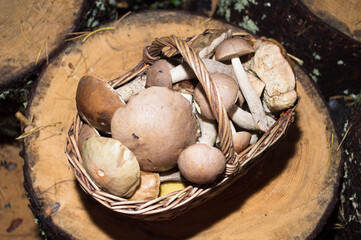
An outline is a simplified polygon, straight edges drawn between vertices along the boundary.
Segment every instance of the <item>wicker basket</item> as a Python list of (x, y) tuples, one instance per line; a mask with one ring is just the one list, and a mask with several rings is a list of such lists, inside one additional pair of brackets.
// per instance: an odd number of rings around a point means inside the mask
[(151, 64), (162, 56), (169, 57), (175, 56), (180, 54), (183, 58), (191, 67), (205, 91), (215, 117), (218, 123), (218, 131), (220, 142), (219, 147), (227, 159), (226, 169), (224, 174), (211, 184), (203, 185), (191, 185), (182, 190), (168, 194), (149, 201), (130, 201), (126, 199), (115, 196), (102, 190), (90, 177), (82, 165), (81, 156), (77, 144), (78, 135), (83, 122), (77, 113), (74, 119), (67, 134), (65, 152), (77, 179), (84, 191), (106, 207), (114, 211), (130, 217), (145, 220), (166, 220), (171, 219), (184, 213), (214, 196), (220, 193), (233, 182), (241, 176), (256, 163), (259, 158), (283, 136), (284, 136), (290, 124), (293, 120), (295, 107), (289, 109), (281, 114), (276, 122), (257, 142), (246, 149), (240, 154), (235, 153), (233, 149), (232, 134), (227, 114), (223, 107), (217, 89), (203, 63), (195, 51), (188, 45), (196, 36), (183, 40), (173, 35), (157, 39), (150, 45), (145, 47), (143, 53), (143, 60), (131, 70), (120, 77), (109, 82), (112, 87), (116, 88), (132, 80), (140, 74), (144, 73)]

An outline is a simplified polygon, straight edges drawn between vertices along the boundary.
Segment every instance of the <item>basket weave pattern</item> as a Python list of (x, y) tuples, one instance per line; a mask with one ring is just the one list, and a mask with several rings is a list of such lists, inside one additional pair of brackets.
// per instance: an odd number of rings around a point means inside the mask
[(192, 185), (182, 190), (152, 200), (132, 201), (112, 195), (102, 190), (90, 177), (82, 165), (82, 159), (77, 144), (79, 132), (83, 122), (77, 113), (74, 119), (67, 134), (65, 153), (71, 166), (76, 178), (83, 190), (99, 202), (108, 208), (114, 211), (130, 217), (146, 220), (168, 220), (182, 214), (219, 193), (242, 175), (255, 164), (262, 154), (271, 147), (284, 135), (294, 118), (294, 113), (295, 107), (283, 112), (276, 122), (257, 142), (246, 149), (240, 154), (235, 153), (233, 149), (232, 134), (230, 124), (226, 110), (223, 107), (222, 101), (215, 85), (205, 66), (197, 54), (189, 45), (193, 38), (183, 40), (173, 35), (172, 36), (156, 39), (151, 45), (144, 47), (143, 60), (131, 70), (120, 77), (108, 82), (112, 87), (116, 88), (130, 81), (140, 74), (144, 73), (151, 64), (163, 56), (170, 57), (180, 54), (193, 70), (200, 83), (202, 84), (214, 115), (218, 123), (218, 133), (220, 141), (219, 147), (227, 160), (226, 169), (224, 175), (211, 184), (201, 185)]

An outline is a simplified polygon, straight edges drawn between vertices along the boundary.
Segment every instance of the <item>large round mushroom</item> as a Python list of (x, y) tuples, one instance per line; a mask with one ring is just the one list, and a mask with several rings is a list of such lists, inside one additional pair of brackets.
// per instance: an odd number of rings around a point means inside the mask
[(118, 109), (114, 114), (111, 123), (111, 129), (112, 137), (119, 140), (135, 154), (142, 170), (147, 171), (165, 171), (175, 166), (179, 155), (183, 149), (196, 142), (198, 128), (197, 121), (192, 112), (192, 106), (180, 93), (172, 91), (164, 87), (150, 87), (131, 97), (127, 105)]

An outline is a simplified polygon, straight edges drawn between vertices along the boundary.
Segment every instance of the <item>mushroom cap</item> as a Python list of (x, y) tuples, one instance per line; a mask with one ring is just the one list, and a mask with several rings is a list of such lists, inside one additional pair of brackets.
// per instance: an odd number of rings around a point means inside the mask
[(99, 136), (99, 134), (95, 128), (94, 127), (87, 124), (83, 124), (80, 129), (78, 137), (78, 147), (80, 152), (82, 152), (82, 147), (84, 142), (89, 138), (93, 136)]
[(254, 52), (254, 48), (245, 40), (241, 38), (237, 37), (233, 37), (225, 40), (218, 45), (215, 52), (215, 59), (218, 61), (228, 61), (232, 59), (233, 58), (240, 57), (248, 54)]
[(103, 132), (110, 132), (110, 124), (112, 116), (116, 109), (124, 105), (123, 101), (112, 87), (108, 83), (104, 81), (91, 76), (83, 76), (80, 80), (78, 84), (76, 95), (76, 104), (79, 114), (84, 121), (93, 126), (97, 129)]
[(147, 88), (153, 86), (165, 87), (171, 89), (172, 89), (172, 79), (169, 67), (167, 62), (165, 59), (161, 59), (157, 61), (147, 69), (146, 77), (147, 75), (146, 86)]
[(164, 87), (152, 87), (141, 91), (142, 92), (132, 96), (126, 106), (118, 109), (114, 114), (111, 124), (112, 137), (119, 140), (131, 150), (136, 156), (142, 170), (147, 171), (165, 171), (175, 166), (179, 155), (182, 150), (195, 142), (198, 136), (197, 133), (198, 128), (197, 121), (192, 112), (192, 106), (181, 94), (168, 89)]
[(117, 140), (110, 138), (95, 136), (86, 140), (83, 145), (83, 150), (81, 154), (84, 166), (84, 167), (93, 180), (102, 188), (106, 189), (108, 192), (121, 197), (129, 197), (133, 194), (140, 182), (140, 169), (136, 158), (131, 151)]
[(240, 132), (236, 132), (236, 133), (232, 135), (233, 139), (233, 144), (234, 150), (238, 153), (239, 153), (245, 149), (246, 147), (250, 145), (251, 133), (250, 133), (246, 131), (242, 131)]
[[(235, 80), (231, 77), (225, 74), (221, 73), (216, 73), (211, 75), (212, 79), (216, 85), (217, 88), (222, 100), (224, 108), (228, 111), (234, 104), (237, 100), (239, 89), (238, 85)], [(215, 119), (215, 118), (212, 112), (206, 95), (200, 82), (196, 87), (194, 91), (194, 99), (200, 107), (200, 114), (208, 119)]]
[(160, 178), (158, 173), (148, 172), (144, 171), (140, 171), (140, 184), (137, 188), (133, 195), (131, 196), (130, 200), (135, 200), (133, 201), (140, 200), (151, 200), (157, 198), (159, 194), (160, 188)]
[(219, 175), (223, 173), (226, 165), (226, 160), (224, 156), (220, 150), (214, 147), (204, 144), (195, 144), (190, 146), (181, 152), (177, 163), (182, 175), (188, 180), (193, 183), (200, 184), (204, 184), (213, 182)]

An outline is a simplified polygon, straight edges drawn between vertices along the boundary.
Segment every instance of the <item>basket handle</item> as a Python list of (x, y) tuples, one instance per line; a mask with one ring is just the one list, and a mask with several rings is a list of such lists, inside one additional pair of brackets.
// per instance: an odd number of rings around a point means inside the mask
[(224, 108), (220, 95), (216, 86), (205, 66), (203, 62), (198, 55), (187, 43), (187, 42), (173, 35), (168, 37), (159, 38), (152, 42), (152, 44), (146, 47), (144, 53), (144, 61), (150, 64), (156, 60), (160, 59), (162, 52), (162, 50), (165, 46), (178, 51), (173, 51), (173, 55), (179, 52), (192, 69), (202, 86), (205, 92), (213, 114), (218, 122), (218, 133), (220, 140), (220, 148), (226, 159), (228, 164), (238, 164), (238, 161), (235, 161), (235, 157), (233, 147), (232, 130), (231, 132), (230, 122), (226, 111)]

